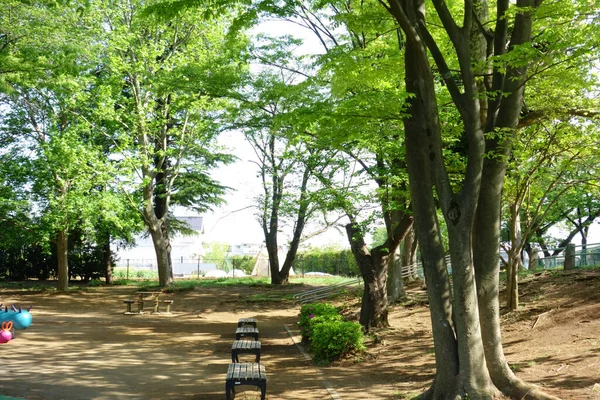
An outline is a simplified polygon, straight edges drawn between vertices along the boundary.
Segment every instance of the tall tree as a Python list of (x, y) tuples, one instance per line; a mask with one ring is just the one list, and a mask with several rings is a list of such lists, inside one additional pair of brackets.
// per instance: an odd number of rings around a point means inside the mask
[(210, 178), (209, 170), (220, 163), (231, 161), (232, 157), (221, 153), (215, 145), (215, 138), (219, 131), (218, 122), (224, 107), (223, 96), (245, 68), (240, 55), (246, 44), (242, 37), (227, 36), (231, 15), (227, 13), (211, 17), (211, 10), (205, 7), (195, 8), (179, 13), (166, 22), (145, 10), (157, 2), (109, 0), (103, 3), (104, 25), (107, 31), (106, 68), (108, 72), (106, 118), (120, 124), (120, 130), (116, 131), (115, 141), (122, 158), (121, 165), (129, 169), (132, 179), (122, 184), (126, 191), (138, 186), (141, 199), (138, 203), (133, 197), (131, 202), (140, 212), (154, 244), (161, 286), (169, 286), (173, 280), (170, 238), (169, 211), (173, 203), (202, 212), (219, 203), (226, 188)]
[[(404, 51), (406, 80), (410, 116), (404, 122), (408, 170), (416, 233), (421, 247), (428, 287), (436, 356), (436, 378), (425, 398), (457, 398), (490, 399), (496, 396), (498, 390), (512, 398), (552, 398), (514, 376), (505, 359), (500, 338), (498, 292), (501, 195), (508, 159), (523, 105), (525, 87), (533, 72), (539, 74), (552, 66), (552, 60), (543, 57), (532, 45), (533, 25), (536, 20), (541, 32), (553, 30), (544, 18), (554, 23), (568, 21), (591, 40), (597, 41), (583, 9), (577, 10), (578, 2), (567, 2), (568, 6), (559, 11), (553, 2), (545, 6), (535, 0), (497, 1), (494, 13), (487, 1), (465, 1), (461, 3), (433, 0), (433, 16), (426, 19), (426, 3), (420, 0), (379, 0), (380, 4), (396, 19), (406, 39)], [(441, 115), (443, 110), (437, 95), (450, 97), (459, 115), (461, 132), (465, 146), (466, 160), (459, 183), (449, 180), (450, 153), (443, 148), (443, 136), (446, 132)], [(451, 290), (435, 207), (440, 204), (448, 230), (453, 285)], [(582, 37), (571, 34), (573, 49), (580, 47)], [(551, 58), (556, 62), (563, 56), (556, 52)], [(446, 40), (451, 44), (450, 48), (439, 45)], [(440, 79), (445, 85), (442, 91), (437, 84)], [(597, 42), (582, 46), (595, 47)], [(573, 55), (581, 56), (585, 49)], [(561, 40), (558, 49), (566, 44)]]
[[(544, 225), (547, 215), (558, 214), (553, 210), (576, 209), (581, 209), (579, 204), (573, 202), (585, 199), (575, 194), (595, 191), (595, 184), (598, 168), (597, 162), (598, 158), (597, 150), (598, 132), (594, 124), (581, 124), (586, 121), (577, 121), (572, 119), (570, 122), (556, 121), (541, 121), (529, 127), (521, 129), (519, 136), (515, 142), (503, 194), (506, 205), (509, 230), (509, 244), (505, 249), (508, 255), (507, 266), (507, 307), (512, 310), (516, 310), (518, 306), (518, 270), (522, 267), (521, 254), (532, 236), (540, 226)], [(591, 215), (590, 223), (596, 217)]]
[[(14, 64), (22, 60), (21, 70), (3, 74), (2, 117), (1, 135), (5, 148), (2, 158), (25, 177), (18, 189), (27, 194), (32, 203), (31, 210), (39, 226), (37, 230), (44, 233), (42, 242), (51, 242), (55, 245), (58, 262), (58, 290), (67, 290), (69, 280), (69, 272), (67, 255), (69, 234), (75, 226), (86, 226), (96, 213), (95, 205), (99, 198), (93, 186), (103, 184), (110, 175), (99, 148), (89, 138), (93, 129), (86, 117), (90, 115), (91, 94), (88, 88), (93, 85), (94, 77), (86, 73), (95, 66), (97, 45), (93, 35), (99, 32), (99, 25), (94, 23), (93, 14), (85, 10), (77, 10), (67, 7), (11, 2), (9, 17), (26, 16), (25, 20), (14, 19), (12, 27), (21, 31), (7, 58)], [(10, 29), (6, 36), (15, 35)]]

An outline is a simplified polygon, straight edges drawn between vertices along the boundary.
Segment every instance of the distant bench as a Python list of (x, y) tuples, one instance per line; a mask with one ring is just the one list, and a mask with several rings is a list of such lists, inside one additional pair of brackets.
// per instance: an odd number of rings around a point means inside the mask
[(231, 363), (229, 365), (226, 377), (226, 400), (232, 400), (235, 395), (235, 387), (239, 385), (253, 385), (258, 387), (261, 392), (261, 400), (265, 400), (266, 390), (266, 370), (263, 364), (255, 363)]
[(257, 322), (255, 318), (240, 318), (238, 321), (238, 328), (247, 325), (252, 325), (252, 327), (257, 328)]
[(236, 341), (246, 337), (252, 337), (256, 340), (259, 340), (259, 332), (257, 328), (253, 327), (238, 327), (236, 330), (235, 337)]
[(255, 354), (255, 363), (260, 363), (261, 342), (257, 340), (235, 340), (232, 345), (231, 356), (232, 362), (236, 362), (239, 363), (239, 354), (245, 354), (243, 353), (251, 354)]

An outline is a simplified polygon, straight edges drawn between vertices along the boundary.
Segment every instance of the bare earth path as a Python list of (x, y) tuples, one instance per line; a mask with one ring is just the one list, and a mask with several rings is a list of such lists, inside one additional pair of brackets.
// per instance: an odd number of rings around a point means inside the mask
[[(434, 363), (428, 310), (426, 304), (417, 302), (409, 307), (394, 306), (390, 314), (391, 328), (379, 331), (368, 338), (367, 354), (350, 357), (327, 367), (316, 367), (301, 354), (285, 327), (294, 327), (299, 307), (287, 302), (251, 301), (254, 294), (286, 293), (307, 289), (299, 284), (276, 289), (249, 286), (198, 288), (193, 291), (164, 294), (164, 298), (174, 300), (172, 315), (123, 315), (125, 299), (133, 298), (135, 287), (101, 287), (61, 294), (50, 291), (3, 290), (0, 294), (3, 304), (32, 305), (33, 325), (25, 331), (17, 331), (17, 337), (7, 344), (0, 345), (0, 395), (31, 399), (224, 399), (225, 376), (237, 320), (243, 317), (257, 317), (263, 347), (261, 359), (268, 372), (267, 399), (322, 400), (403, 399), (418, 394), (431, 383)], [(522, 310), (503, 317), (503, 336), (506, 353), (512, 368), (523, 378), (564, 399), (600, 399), (600, 277), (595, 273), (583, 274), (545, 275), (522, 284)], [(260, 399), (259, 392), (252, 387), (242, 387), (236, 399)], [(345, 301), (351, 311), (356, 311), (356, 299)]]

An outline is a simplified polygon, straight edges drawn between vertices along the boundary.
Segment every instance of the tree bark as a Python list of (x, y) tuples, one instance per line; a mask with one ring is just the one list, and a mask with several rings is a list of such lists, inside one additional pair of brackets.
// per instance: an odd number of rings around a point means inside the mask
[(69, 284), (68, 252), (68, 233), (64, 230), (59, 230), (56, 237), (57, 260), (58, 266), (57, 289), (59, 291), (67, 291)]
[(308, 181), (311, 174), (311, 169), (307, 166), (305, 166), (300, 191), (299, 206), (291, 242), (283, 265), (278, 273), (279, 277), (280, 283), (288, 283), (290, 270), (295, 260), (302, 235), (308, 214), (309, 203), (307, 199)]
[(364, 282), (364, 288), (362, 300), (360, 317), (359, 322), (367, 333), (371, 327), (389, 327), (388, 314), (388, 304), (386, 283), (387, 275), (387, 265), (389, 256), (389, 252), (369, 251), (364, 241), (360, 228), (354, 223), (346, 224), (346, 230), (353, 254), (358, 265)]
[(388, 316), (387, 277), (387, 270), (390, 257), (413, 224), (413, 218), (407, 214), (403, 214), (392, 234), (392, 238), (388, 238), (385, 243), (370, 250), (368, 249), (360, 228), (354, 221), (346, 225), (346, 230), (351, 249), (361, 273), (364, 283), (364, 289), (361, 307), (360, 322), (365, 331), (376, 328), (389, 326)]
[[(389, 257), (388, 269), (387, 288), (388, 303), (393, 303), (405, 296), (402, 271), (408, 264), (403, 264), (403, 258), (400, 257), (398, 250)], [(403, 255), (405, 253), (403, 247), (402, 252)], [(406, 246), (406, 237), (404, 242)]]
[(112, 284), (113, 279), (113, 275), (112, 254), (110, 240), (110, 233), (107, 232), (103, 237), (103, 242), (102, 246), (103, 248), (102, 252), (103, 254), (103, 260), (105, 272), (105, 281), (107, 285)]

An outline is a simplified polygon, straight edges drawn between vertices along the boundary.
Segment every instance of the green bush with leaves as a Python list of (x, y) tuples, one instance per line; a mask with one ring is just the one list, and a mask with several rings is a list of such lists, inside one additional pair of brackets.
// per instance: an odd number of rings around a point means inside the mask
[(356, 351), (360, 351), (364, 350), (364, 336), (360, 324), (355, 322), (333, 321), (325, 321), (314, 326), (311, 335), (311, 343), (310, 348), (314, 355), (315, 361), (328, 363), (343, 356), (344, 355)]
[(360, 276), (360, 272), (351, 250), (344, 250), (325, 247), (327, 248), (311, 249), (305, 250), (297, 255), (294, 265), (294, 270), (296, 274), (302, 274), (310, 272), (322, 272), (334, 275), (347, 276)]
[[(328, 303), (310, 303), (302, 306), (300, 311), (298, 325), (302, 333), (302, 339), (304, 343), (310, 342), (311, 332), (314, 327), (315, 322), (333, 320), (337, 319), (341, 320), (338, 309), (334, 306)], [(316, 320), (311, 323), (311, 321), (316, 318)]]

